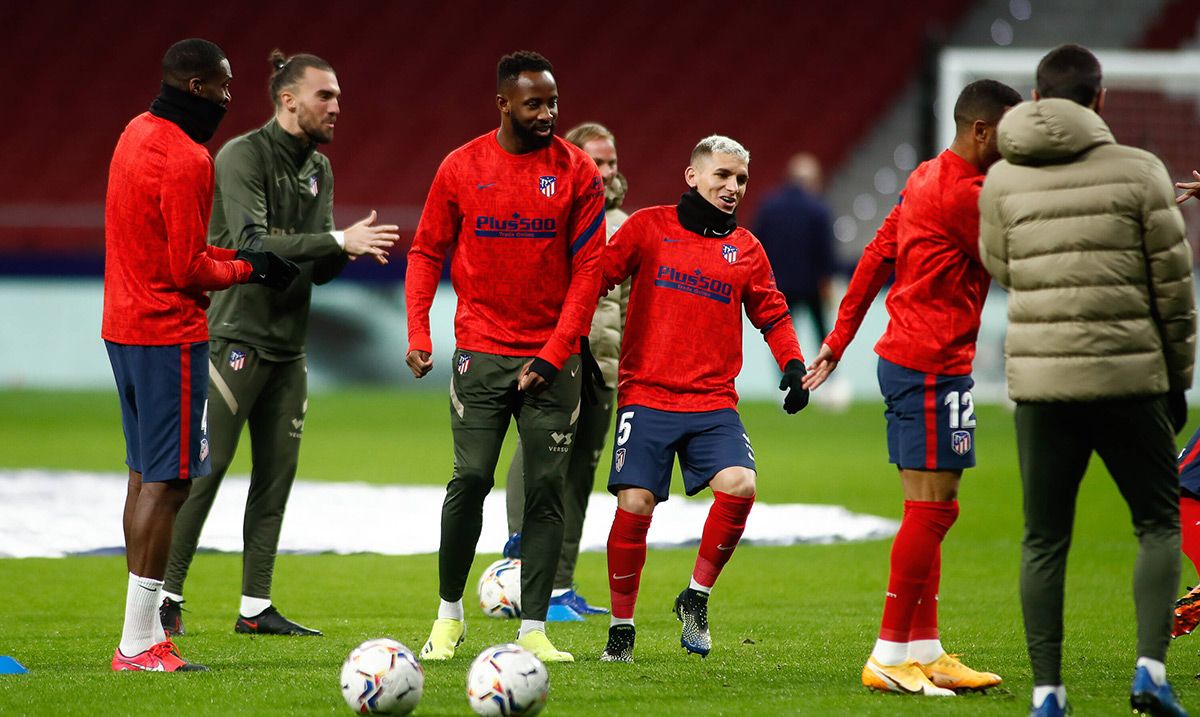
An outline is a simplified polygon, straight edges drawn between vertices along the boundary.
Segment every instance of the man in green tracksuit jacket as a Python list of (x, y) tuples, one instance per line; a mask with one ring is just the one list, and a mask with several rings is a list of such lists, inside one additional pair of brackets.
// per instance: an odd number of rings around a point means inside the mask
[(242, 291), (214, 294), (208, 313), (210, 336), (210, 405), (207, 415), (213, 470), (208, 477), (197, 479), (176, 521), (164, 588), (163, 625), (170, 634), (183, 634), (181, 607), (183, 586), (204, 523), (236, 449), (243, 427), (249, 423), (253, 465), (244, 521), (244, 554), (241, 604), (235, 632), (253, 634), (321, 635), (285, 618), (270, 604), (271, 584), (282, 519), (296, 471), (307, 402), (306, 338), (312, 285), (330, 282), (351, 258), (368, 254), (386, 264), (387, 251), (398, 237), (395, 225), (373, 225), (375, 213), (343, 231), (335, 231), (332, 214), (333, 180), (329, 161), (316, 146), (331, 141), (338, 112), (339, 87), (331, 65), (312, 55), (300, 54), (287, 59), (276, 50), (270, 58), (275, 69), (269, 87), (277, 112), (265, 126), (229, 141), (215, 159), (216, 186), (208, 240), (214, 245), (237, 249), (268, 249), (298, 264), (302, 273), (286, 292), (269, 292), (245, 285)]

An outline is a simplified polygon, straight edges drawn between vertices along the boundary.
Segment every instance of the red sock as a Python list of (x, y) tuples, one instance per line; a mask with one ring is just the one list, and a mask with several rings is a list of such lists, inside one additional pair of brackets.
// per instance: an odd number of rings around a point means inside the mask
[(1180, 519), (1182, 539), (1182, 550), (1191, 561), (1198, 574), (1200, 574), (1200, 524), (1200, 501), (1186, 497), (1180, 497)]
[(937, 615), (938, 605), (938, 594), (940, 585), (941, 548), (939, 543), (929, 573), (929, 577), (913, 616), (908, 637), (909, 642), (917, 640), (934, 640), (939, 639), (939, 635)]
[(732, 556), (735, 548), (745, 528), (746, 521), (754, 502), (754, 496), (742, 497), (713, 490), (714, 500), (704, 526), (693, 575), (696, 582), (708, 588), (713, 586), (722, 569)]
[(607, 552), (612, 615), (616, 618), (632, 619), (640, 582), (640, 576), (646, 560), (647, 548), (646, 538), (652, 516), (632, 513), (618, 507), (611, 527), (607, 545)]
[(906, 501), (901, 526), (894, 540), (891, 553), (889, 582), (879, 638), (893, 642), (908, 642), (918, 604), (927, 586), (942, 540), (958, 516), (959, 509), (957, 501)]

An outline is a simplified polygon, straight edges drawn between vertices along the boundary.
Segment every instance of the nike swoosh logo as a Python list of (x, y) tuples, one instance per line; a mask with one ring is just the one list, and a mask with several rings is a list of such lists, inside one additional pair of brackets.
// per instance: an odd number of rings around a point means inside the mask
[(732, 546), (727, 547), (720, 544), (716, 547), (720, 551), (732, 551), (736, 546), (736, 544)]
[(156, 588), (152, 588), (145, 585), (139, 584), (138, 583), (138, 587), (151, 592), (156, 592), (157, 590)]
[(256, 621), (243, 620), (244, 624), (251, 629), (258, 629), (258, 622)]
[(579, 369), (577, 367), (570, 372), (571, 377), (573, 377), (577, 375)]
[(632, 573), (627, 575), (620, 575), (620, 576), (614, 573), (612, 575), (612, 579), (618, 580), (631, 578), (636, 576), (636, 573)]
[(477, 183), (476, 188), (478, 190), (485, 189), (494, 186), (496, 182), (490, 183)]

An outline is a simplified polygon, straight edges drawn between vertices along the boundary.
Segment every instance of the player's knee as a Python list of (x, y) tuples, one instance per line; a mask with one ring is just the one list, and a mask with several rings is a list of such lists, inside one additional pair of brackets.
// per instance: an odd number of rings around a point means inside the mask
[(753, 497), (756, 492), (756, 472), (746, 467), (734, 466), (722, 470), (714, 477), (710, 485), (713, 490), (740, 497)]
[(487, 495), (494, 485), (494, 477), (479, 470), (468, 468), (456, 468), (451, 483), (456, 484), (459, 489), (465, 493)]
[(628, 488), (618, 491), (618, 507), (627, 512), (642, 515), (651, 515), (657, 502), (655, 495), (646, 489)]

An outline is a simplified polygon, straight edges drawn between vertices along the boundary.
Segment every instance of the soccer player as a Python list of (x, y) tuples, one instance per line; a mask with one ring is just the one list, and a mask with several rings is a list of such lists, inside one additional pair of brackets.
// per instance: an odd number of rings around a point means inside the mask
[(450, 152), (436, 172), (409, 255), (406, 284), (409, 348), (406, 362), (417, 379), (432, 370), (429, 311), (447, 251), (454, 246), (450, 275), (458, 298), (450, 400), (455, 465), (442, 510), (439, 556), (440, 605), (437, 619), (419, 657), (423, 660), (449, 660), (466, 635), (462, 596), (482, 525), (482, 503), (492, 486), (502, 440), (515, 417), (524, 452), (525, 510), (523, 525), (522, 618), (517, 643), (547, 662), (573, 661), (572, 654), (556, 649), (545, 634), (545, 616), (563, 538), (563, 488), (581, 395), (579, 340), (586, 333), (598, 299), (597, 255), (605, 235), (603, 183), (594, 162), (582, 150), (554, 135), (559, 95), (550, 62), (537, 53), (523, 51), (502, 57), (498, 63), (496, 104), (501, 126)]
[(271, 604), (271, 586), (282, 520), (295, 475), (308, 400), (305, 344), (312, 287), (334, 280), (349, 258), (368, 255), (385, 264), (388, 249), (398, 237), (395, 225), (373, 225), (375, 213), (342, 231), (335, 230), (332, 213), (333, 177), (328, 159), (317, 148), (331, 141), (339, 114), (340, 87), (332, 67), (319, 57), (303, 53), (287, 58), (276, 49), (269, 58), (274, 70), (268, 88), (275, 107), (274, 117), (262, 127), (229, 141), (216, 156), (214, 212), (208, 233), (213, 245), (233, 249), (266, 248), (298, 264), (301, 274), (286, 292), (272, 292), (256, 286), (239, 286), (214, 296), (209, 313), (210, 394), (214, 395), (209, 420), (212, 450), (212, 473), (197, 481), (176, 522), (165, 581), (162, 621), (170, 634), (184, 634), (181, 610), (184, 583), (206, 518), (234, 455), (243, 427), (249, 423), (253, 464), (244, 520), (244, 546), (241, 605), (233, 630), (244, 634), (321, 635), (286, 618)]
[(998, 126), (1003, 159), (991, 168), (979, 199), (981, 215), (979, 242), (984, 266), (1009, 293), (1005, 359), (1008, 393), (1013, 402), (1024, 511), (1020, 587), (1026, 639), (1034, 682), (1031, 716), (1056, 717), (1064, 714), (1068, 701), (1062, 677), (1063, 613), (1065, 578), (1078, 492), (1093, 451), (1100, 456), (1128, 506), (1138, 546), (1132, 584), (1137, 623), (1137, 646), (1129, 703), (1135, 714), (1186, 716), (1167, 678), (1165, 662), (1170, 642), (1171, 604), (1180, 580), (1180, 489), (1174, 436), (1187, 424), (1186, 390), (1192, 385), (1195, 360), (1196, 316), (1191, 251), (1166, 167), (1146, 150), (1119, 145), (1101, 116), (1105, 99), (1100, 62), (1086, 47), (1068, 43), (1048, 52), (1037, 65), (1034, 98), (1013, 108)]
[[(588, 345), (601, 373), (597, 376), (583, 376), (585, 398), (581, 406), (564, 488), (564, 538), (550, 600), (549, 620), (578, 620), (580, 615), (607, 614), (607, 609), (590, 605), (575, 589), (574, 576), (587, 506), (593, 487), (596, 469), (611, 422), (616, 388), (616, 376), (624, 314), (628, 299), (629, 287), (627, 281), (601, 298), (593, 316)], [(607, 238), (611, 237), (629, 216), (620, 208), (629, 185), (619, 170), (615, 138), (609, 130), (597, 123), (584, 123), (566, 132), (565, 139), (588, 153), (599, 169), (605, 188), (605, 215)], [(507, 476), (506, 500), (511, 538), (505, 548), (505, 557), (519, 557), (520, 532), (524, 513), (524, 499), (522, 451), (518, 446)]]
[(742, 306), (763, 335), (784, 375), (781, 389), (790, 389), (782, 405), (791, 414), (806, 406), (809, 394), (800, 384), (806, 371), (784, 296), (777, 290), (766, 254), (753, 234), (737, 225), (736, 210), (747, 189), (750, 155), (740, 143), (716, 134), (698, 142), (683, 176), (690, 189), (675, 206), (657, 206), (635, 212), (615, 235), (602, 256), (602, 283), (607, 288), (633, 277), (619, 367), (617, 425), (609, 488), (619, 500), (607, 547), (612, 614), (607, 644), (599, 659), (632, 663), (635, 638), (634, 610), (647, 548), (646, 537), (656, 504), (668, 499), (673, 461), (677, 455), (689, 497), (711, 487), (714, 500), (705, 524), (691, 581), (675, 600), (674, 611), (683, 624), (681, 644), (688, 652), (707, 656), (712, 647), (706, 606), (716, 580), (737, 546), (756, 495), (755, 453), (738, 414), (734, 380), (742, 364)]
[[(1178, 464), (1180, 488), (1179, 507), (1182, 551), (1189, 559), (1196, 571), (1200, 574), (1200, 429), (1196, 430), (1179, 456)], [(1200, 585), (1196, 585), (1176, 601), (1172, 631), (1172, 638), (1192, 633), (1200, 622)]]
[(953, 110), (957, 133), (949, 149), (913, 170), (897, 204), (866, 248), (840, 306), (835, 326), (823, 344), (804, 385), (815, 390), (832, 373), (886, 279), (896, 274), (886, 302), (890, 322), (874, 350), (879, 355), (878, 378), (886, 404), (888, 460), (897, 466), (904, 494), (904, 516), (892, 546), (890, 572), (881, 628), (874, 648), (862, 672), (862, 683), (869, 688), (911, 694), (954, 696), (954, 690), (991, 688), (1002, 681), (996, 674), (969, 669), (941, 647), (937, 617), (942, 541), (959, 514), (957, 496), (963, 470), (975, 465), (975, 424), (971, 372), (982, 308), (991, 279), (979, 260), (977, 200), (987, 168), (999, 159), (995, 127), (1006, 109), (1021, 101), (1014, 89), (993, 80), (978, 80), (962, 90)]
[(208, 474), (210, 467), (206, 422), (207, 376), (207, 293), (251, 280), (284, 290), (299, 269), (271, 253), (215, 248), (205, 242), (213, 189), (212, 159), (202, 144), (212, 137), (230, 100), (231, 65), (215, 44), (198, 38), (173, 43), (162, 59), (162, 89), (149, 110), (131, 120), (119, 139), (110, 166), (105, 215), (106, 253), (102, 331), (118, 391), (129, 473), (123, 524), (129, 575), (123, 632), (111, 663), (113, 671), (192, 671), (206, 668), (183, 660), (158, 619), (164, 573), (175, 516), (189, 492), (190, 479)]

